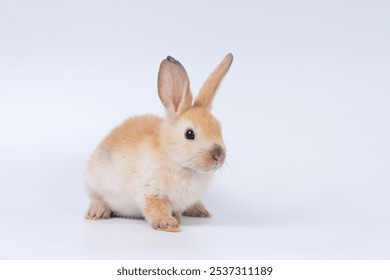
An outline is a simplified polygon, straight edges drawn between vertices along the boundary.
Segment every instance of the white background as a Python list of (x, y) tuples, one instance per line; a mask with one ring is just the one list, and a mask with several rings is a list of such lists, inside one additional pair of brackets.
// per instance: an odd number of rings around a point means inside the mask
[[(390, 259), (390, 78), (390, 1), (84, 1), (0, 1), (0, 259)], [(164, 114), (155, 88), (159, 62), (168, 55), (174, 56), (187, 68), (194, 93), (227, 52), (233, 52), (235, 60), (216, 98), (213, 112), (222, 123), (229, 154), (228, 162), (204, 194), (204, 202), (213, 215), (211, 219), (185, 218), (179, 234), (154, 231), (142, 220), (118, 219), (94, 222), (82, 219), (89, 202), (82, 186), (86, 160), (99, 142), (113, 127), (131, 115), (147, 113)]]

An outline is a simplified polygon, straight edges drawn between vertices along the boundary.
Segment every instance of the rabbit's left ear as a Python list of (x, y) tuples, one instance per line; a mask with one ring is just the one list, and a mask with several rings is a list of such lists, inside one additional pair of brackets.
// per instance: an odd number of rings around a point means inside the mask
[(204, 107), (210, 110), (211, 109), (213, 100), (217, 90), (222, 80), (228, 71), (232, 63), (233, 59), (233, 55), (230, 53), (228, 53), (221, 62), (210, 75), (205, 82), (202, 87), (199, 93), (194, 102), (194, 106)]
[(190, 83), (186, 72), (184, 68), (179, 61), (175, 60), (173, 57), (169, 56), (162, 61), (160, 67), (158, 75), (158, 93), (161, 100), (166, 110), (167, 115), (171, 118), (175, 118), (190, 108), (192, 103), (192, 96), (190, 90)]

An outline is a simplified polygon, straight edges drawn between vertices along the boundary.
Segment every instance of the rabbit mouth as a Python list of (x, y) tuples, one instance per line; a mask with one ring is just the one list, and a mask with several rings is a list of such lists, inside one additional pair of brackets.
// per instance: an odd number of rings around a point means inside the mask
[(215, 167), (205, 168), (206, 167), (198, 168), (193, 168), (185, 167), (185, 169), (186, 169), (190, 172), (194, 174), (204, 174), (211, 173), (215, 172), (218, 168), (219, 167)]
[(198, 164), (184, 167), (186, 168), (185, 169), (192, 171), (190, 172), (201, 173), (210, 173), (214, 172), (222, 166), (224, 164), (221, 162), (212, 162), (214, 163), (204, 164)]
[(204, 149), (199, 153), (189, 160), (185, 162), (184, 166), (193, 172), (200, 173), (208, 173), (213, 172), (222, 167), (225, 160), (226, 154), (225, 149), (220, 146), (215, 144), (212, 149)]

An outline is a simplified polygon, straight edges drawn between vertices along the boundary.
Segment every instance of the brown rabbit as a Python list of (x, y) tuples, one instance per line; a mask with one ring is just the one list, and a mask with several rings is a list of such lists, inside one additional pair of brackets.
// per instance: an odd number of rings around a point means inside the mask
[(213, 99), (222, 79), (228, 71), (233, 59), (232, 54), (228, 54), (207, 79), (194, 102), (190, 89), (190, 83), (184, 67), (176, 60), (169, 56), (161, 62), (158, 77), (158, 93), (166, 111), (165, 119), (151, 114), (130, 118), (111, 132), (96, 149), (89, 160), (86, 175), (86, 188), (91, 201), (85, 218), (95, 220), (109, 218), (112, 213), (121, 216), (144, 217), (153, 228), (168, 231), (178, 231), (182, 214), (189, 216), (210, 217), (209, 213), (199, 200), (201, 192), (209, 183), (215, 171), (223, 165), (226, 154), (225, 146), (222, 137), (220, 124), (210, 112)]

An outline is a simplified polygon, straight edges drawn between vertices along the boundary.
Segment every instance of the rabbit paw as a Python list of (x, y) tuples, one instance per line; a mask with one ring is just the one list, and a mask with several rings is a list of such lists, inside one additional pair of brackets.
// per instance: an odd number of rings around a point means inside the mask
[(172, 214), (172, 215), (177, 221), (180, 226), (181, 223), (182, 216), (181, 212), (174, 211)]
[(150, 223), (153, 228), (157, 230), (165, 231), (170, 232), (178, 232), (180, 231), (179, 224), (177, 219), (173, 217), (166, 217), (158, 219), (157, 219), (154, 221), (153, 221)]
[(86, 219), (93, 220), (107, 219), (110, 218), (111, 214), (111, 210), (108, 204), (102, 200), (91, 200), (89, 208), (85, 216)]
[(184, 217), (185, 216), (194, 217), (202, 217), (207, 218), (211, 217), (211, 215), (206, 209), (202, 202), (200, 202), (200, 201), (196, 203), (183, 212)]

